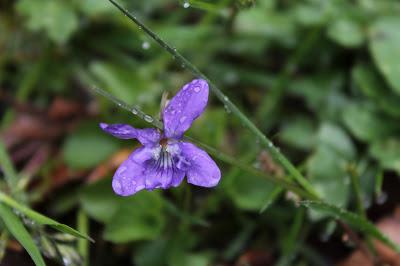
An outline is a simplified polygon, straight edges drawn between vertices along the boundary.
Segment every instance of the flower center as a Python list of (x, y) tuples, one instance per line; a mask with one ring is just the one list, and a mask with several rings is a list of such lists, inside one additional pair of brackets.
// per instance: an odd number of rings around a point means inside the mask
[(160, 140), (159, 143), (162, 147), (162, 148), (166, 148), (166, 147), (168, 143), (168, 139), (164, 138)]

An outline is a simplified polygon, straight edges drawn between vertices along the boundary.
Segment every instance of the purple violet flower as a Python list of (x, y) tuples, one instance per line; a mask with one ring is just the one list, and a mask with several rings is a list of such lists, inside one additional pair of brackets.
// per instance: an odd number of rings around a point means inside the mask
[(182, 140), (184, 132), (189, 129), (193, 121), (202, 114), (207, 104), (209, 90), (207, 82), (201, 79), (196, 79), (184, 86), (170, 101), (161, 113), (164, 124), (164, 133), (154, 128), (136, 129), (126, 124), (110, 124), (101, 123), (100, 127), (106, 132), (120, 139), (137, 139), (143, 146), (132, 152), (128, 158), (119, 167), (113, 177), (112, 186), (116, 194), (123, 196), (130, 196), (143, 189), (150, 190), (158, 188), (165, 189), (178, 186), (186, 175), (188, 183), (204, 187), (212, 187), (217, 185), (221, 176), (220, 169), (207, 153), (193, 144)]

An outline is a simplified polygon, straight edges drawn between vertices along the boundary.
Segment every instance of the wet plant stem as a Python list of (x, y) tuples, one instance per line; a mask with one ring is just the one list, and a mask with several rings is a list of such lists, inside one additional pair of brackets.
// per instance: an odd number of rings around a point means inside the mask
[[(235, 158), (229, 155), (219, 151), (214, 148), (207, 145), (190, 137), (185, 136), (185, 139), (196, 144), (207, 151), (210, 154), (222, 161), (228, 164), (233, 165), (239, 168), (256, 176), (264, 178), (293, 192), (305, 199), (318, 200), (316, 196), (303, 189), (293, 182), (288, 179), (278, 177), (268, 174), (248, 165), (248, 164), (239, 161)], [(149, 115), (142, 111), (136, 106), (131, 107), (131, 106), (107, 92), (97, 87), (92, 89), (97, 93), (105, 97), (113, 102), (118, 106), (130, 112), (161, 130), (163, 130), (163, 123), (159, 120)]]
[(279, 150), (250, 120), (244, 113), (240, 111), (238, 107), (232, 102), (229, 99), (216, 85), (195, 66), (182, 55), (174, 48), (168, 44), (140, 21), (136, 17), (121, 6), (120, 4), (113, 0), (108, 0), (117, 8), (155, 41), (164, 49), (172, 55), (176, 61), (180, 63), (184, 67), (191, 71), (194, 75), (207, 81), (210, 86), (210, 89), (224, 105), (229, 110), (241, 121), (242, 125), (255, 135), (255, 136), (268, 151), (273, 158), (284, 167), (289, 174), (306, 190), (308, 194), (315, 198), (320, 198), (317, 192), (312, 185), (296, 168)]

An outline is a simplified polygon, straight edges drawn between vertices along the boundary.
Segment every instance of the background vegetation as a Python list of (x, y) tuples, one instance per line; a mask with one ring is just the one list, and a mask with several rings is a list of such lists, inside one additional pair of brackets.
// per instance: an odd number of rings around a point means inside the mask
[[(168, 91), (172, 95), (185, 83), (194, 78), (187, 66), (169, 54), (106, 0), (3, 0), (0, 4), (0, 100), (1, 128), (0, 163), (2, 170), (0, 201), (1, 230), (0, 255), (5, 265), (32, 265), (29, 255), (21, 256), (21, 244), (37, 264), (62, 265), (136, 265), (140, 266), (179, 265), (365, 265), (382, 264), (399, 265), (400, 257), (393, 249), (372, 238), (389, 242), (372, 224), (400, 244), (399, 184), (400, 166), (400, 3), (395, 0), (324, 1), (320, 0), (287, 1), (283, 0), (193, 0), (181, 2), (174, 0), (120, 1), (123, 5), (209, 77), (280, 149), (307, 179), (326, 204), (303, 202), (303, 198), (269, 180), (287, 180), (289, 174), (245, 127), (229, 106), (222, 104), (212, 95), (206, 112), (195, 122), (188, 135), (216, 149), (214, 155), (223, 173), (221, 183), (214, 189), (203, 189), (185, 184), (167, 191), (142, 192), (127, 198), (118, 197), (111, 191), (111, 177), (116, 168), (138, 144), (134, 141), (119, 141), (101, 132), (97, 122), (128, 123), (138, 127), (149, 126), (146, 122), (121, 109), (108, 99), (94, 93), (90, 88), (99, 87), (129, 104), (137, 105), (148, 114), (157, 117), (162, 93)], [(86, 234), (96, 241), (92, 244)]]

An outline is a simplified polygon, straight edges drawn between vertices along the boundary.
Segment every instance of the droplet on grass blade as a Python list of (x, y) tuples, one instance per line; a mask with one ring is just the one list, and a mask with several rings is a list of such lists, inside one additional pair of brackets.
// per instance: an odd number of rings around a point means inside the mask
[(150, 116), (149, 115), (145, 115), (144, 118), (145, 121), (151, 123), (152, 123), (154, 119)]
[(142, 48), (145, 50), (148, 50), (150, 47), (150, 43), (146, 41), (145, 40), (142, 44)]

